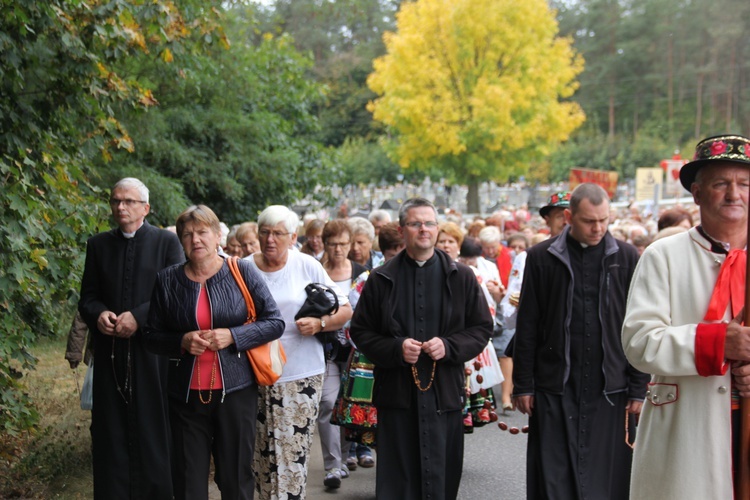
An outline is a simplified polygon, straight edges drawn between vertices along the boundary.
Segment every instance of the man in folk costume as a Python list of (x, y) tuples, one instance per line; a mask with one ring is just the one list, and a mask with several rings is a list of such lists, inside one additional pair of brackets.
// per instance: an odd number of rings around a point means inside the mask
[(551, 238), (560, 234), (567, 223), (564, 216), (564, 210), (569, 207), (570, 192), (566, 191), (552, 193), (546, 205), (539, 209), (539, 214), (545, 221), (549, 229)]
[(371, 272), (352, 319), (350, 333), (355, 345), (375, 364), (373, 399), (378, 411), (377, 437), (378, 457), (376, 480), (376, 498), (384, 500), (455, 499), (458, 493), (463, 463), (463, 433), (462, 414), (466, 397), (464, 363), (478, 355), (488, 345), (493, 323), (487, 303), (474, 273), (469, 267), (455, 262), (445, 253), (435, 248), (438, 233), (437, 214), (433, 204), (421, 197), (405, 201), (399, 212), (399, 230), (404, 238), (405, 250)]
[(746, 270), (748, 190), (750, 186), (750, 139), (735, 134), (708, 138), (698, 143), (693, 161), (684, 165), (680, 172), (680, 181), (691, 193), (700, 210), (701, 224), (685, 232), (655, 242), (647, 248), (638, 264), (629, 295), (622, 340), (627, 357), (634, 366), (653, 375), (649, 388), (636, 442), (630, 498), (691, 499), (719, 498), (731, 499), (733, 495), (733, 470), (739, 463), (739, 391), (750, 396), (750, 328), (741, 326)]
[(620, 336), (627, 292), (639, 255), (633, 246), (615, 239), (608, 231), (609, 203), (607, 193), (598, 185), (586, 183), (578, 186), (571, 194), (569, 208), (565, 209), (567, 225), (559, 236), (538, 244), (528, 250), (516, 325), (513, 379), (515, 404), (520, 411), (530, 416), (527, 458), (527, 498), (532, 499), (627, 499), (632, 452), (627, 442), (628, 415), (639, 414), (649, 377), (629, 366), (622, 349)]
[(170, 467), (169, 434), (166, 393), (168, 359), (145, 350), (141, 330), (147, 320), (152, 290), (158, 271), (173, 264), (184, 262), (184, 253), (176, 234), (148, 225), (145, 219), (150, 209), (148, 188), (136, 178), (124, 178), (114, 186), (109, 201), (117, 228), (94, 236), (88, 240), (79, 304), (79, 310), (92, 335), (95, 366), (93, 388), (93, 405), (91, 426), (94, 480), (94, 499), (172, 499), (173, 495)]

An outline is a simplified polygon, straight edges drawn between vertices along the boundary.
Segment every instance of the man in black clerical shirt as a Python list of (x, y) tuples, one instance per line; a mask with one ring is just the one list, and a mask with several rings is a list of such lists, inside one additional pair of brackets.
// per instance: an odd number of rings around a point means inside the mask
[(571, 193), (569, 206), (564, 212), (567, 225), (558, 236), (534, 246), (528, 251), (518, 312), (515, 340), (513, 382), (515, 404), (520, 411), (530, 416), (527, 458), (527, 495), (529, 499), (564, 498), (592, 498), (627, 499), (632, 453), (626, 441), (626, 416), (640, 412), (649, 376), (634, 369), (625, 358), (620, 338), (628, 289), (639, 255), (633, 246), (617, 240), (608, 232), (609, 202), (606, 191), (596, 184), (581, 184)]
[(447, 254), (435, 248), (438, 232), (437, 213), (432, 203), (422, 198), (414, 198), (404, 202), (399, 211), (399, 230), (404, 239), (405, 249), (382, 266), (372, 271), (354, 313), (350, 333), (357, 347), (375, 364), (373, 402), (378, 410), (376, 495), (378, 499), (455, 499), (458, 493), (463, 461), (463, 434), (462, 415), (465, 399), (464, 363), (475, 357), (487, 346), (493, 325), (489, 308), (473, 271), (462, 264), (452, 261)]
[(94, 236), (88, 241), (78, 309), (92, 334), (94, 355), (93, 405), (91, 430), (93, 451), (94, 493), (95, 499), (172, 499), (166, 389), (168, 359), (145, 351), (141, 330), (147, 319), (152, 289), (158, 271), (170, 265), (184, 261), (184, 253), (176, 235), (148, 224), (145, 219), (150, 209), (148, 188), (136, 178), (124, 178), (114, 186), (109, 201), (117, 228)]

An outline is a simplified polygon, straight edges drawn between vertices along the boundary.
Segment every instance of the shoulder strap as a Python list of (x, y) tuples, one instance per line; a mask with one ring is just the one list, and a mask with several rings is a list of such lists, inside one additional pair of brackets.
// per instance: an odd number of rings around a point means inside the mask
[(253, 299), (252, 298), (242, 275), (239, 269), (238, 262), (238, 257), (232, 256), (227, 259), (228, 266), (242, 293), (246, 303), (247, 309), (247, 319), (246, 324), (249, 323), (254, 322), (256, 318), (256, 312)]

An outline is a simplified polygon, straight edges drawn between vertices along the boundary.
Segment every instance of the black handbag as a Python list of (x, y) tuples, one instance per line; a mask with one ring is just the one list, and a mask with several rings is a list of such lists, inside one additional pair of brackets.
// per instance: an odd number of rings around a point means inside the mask
[(338, 297), (335, 291), (323, 284), (317, 283), (309, 283), (305, 288), (307, 297), (301, 308), (294, 317), (295, 320), (305, 317), (310, 317), (321, 318), (326, 315), (331, 315), (336, 313), (339, 308)]
[[(295, 316), (295, 320), (305, 317), (311, 317), (320, 318), (323, 316), (335, 314), (339, 308), (338, 296), (334, 290), (324, 284), (316, 283), (309, 283), (305, 288), (307, 298), (300, 309)], [(348, 350), (342, 348), (348, 347), (348, 342), (342, 329), (335, 331), (330, 331), (320, 332), (314, 335), (323, 345), (327, 359), (337, 360), (343, 356), (348, 356)]]

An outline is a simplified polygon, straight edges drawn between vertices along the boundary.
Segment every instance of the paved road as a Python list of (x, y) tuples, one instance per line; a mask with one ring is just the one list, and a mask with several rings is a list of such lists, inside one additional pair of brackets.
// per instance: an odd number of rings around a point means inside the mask
[[(494, 500), (516, 500), (525, 498), (525, 474), (526, 434), (513, 435), (506, 431), (501, 431), (496, 424), (488, 424), (465, 436), (465, 448), (463, 474), (458, 500), (472, 500), (490, 498)], [(376, 468), (365, 469), (359, 468), (343, 481), (341, 487), (335, 490), (327, 490), (323, 485), (324, 469), (319, 439), (316, 433), (312, 451), (308, 479), (307, 500), (373, 500), (375, 496), (375, 484)], [(515, 411), (506, 416), (500, 415), (499, 421), (505, 422), (510, 426), (523, 427), (527, 422), (527, 417)], [(220, 499), (220, 494), (214, 482), (210, 480), (209, 499), (214, 500)], [(495, 387), (495, 394), (500, 394), (500, 387)]]
[[(501, 431), (496, 424), (489, 424), (465, 436), (465, 447), (463, 475), (458, 499), (469, 500), (492, 498), (498, 500), (513, 500), (525, 498), (525, 474), (526, 434), (513, 435), (506, 431)], [(327, 491), (323, 485), (324, 471), (319, 441), (316, 437), (312, 452), (307, 491), (307, 499), (312, 500), (371, 500), (375, 498), (375, 468), (367, 469), (359, 468), (343, 481), (340, 489)], [(527, 424), (527, 417), (517, 412), (510, 412), (508, 416), (500, 416), (500, 420), (519, 428)], [(497, 387), (494, 394), (501, 394)]]

